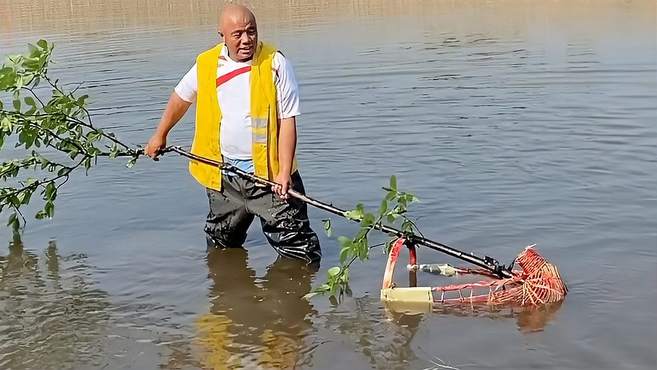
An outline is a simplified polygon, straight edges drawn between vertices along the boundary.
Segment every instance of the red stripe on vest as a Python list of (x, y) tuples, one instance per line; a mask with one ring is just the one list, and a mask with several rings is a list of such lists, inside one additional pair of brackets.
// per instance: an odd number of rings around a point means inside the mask
[(216, 87), (218, 87), (223, 84), (227, 82), (233, 78), (237, 76), (251, 71), (251, 66), (246, 66), (241, 68), (240, 68), (230, 72), (224, 75), (220, 76), (216, 79)]

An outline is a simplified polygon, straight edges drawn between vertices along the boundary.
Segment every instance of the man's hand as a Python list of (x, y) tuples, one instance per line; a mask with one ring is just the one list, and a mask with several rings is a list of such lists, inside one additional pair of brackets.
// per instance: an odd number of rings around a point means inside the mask
[(150, 139), (146, 145), (144, 149), (144, 154), (154, 159), (156, 159), (162, 149), (163, 150), (166, 146), (166, 136), (163, 136), (156, 133)]
[(291, 185), (291, 175), (286, 171), (280, 171), (274, 179), (277, 185), (272, 186), (272, 191), (282, 199), (286, 200), (290, 197), (287, 193)]

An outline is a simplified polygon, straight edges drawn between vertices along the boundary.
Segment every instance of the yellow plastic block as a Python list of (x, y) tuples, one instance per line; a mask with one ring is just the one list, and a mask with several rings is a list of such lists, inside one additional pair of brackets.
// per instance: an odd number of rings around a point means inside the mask
[(396, 288), (387, 288), (381, 290), (381, 299), (389, 309), (396, 311), (415, 311), (426, 312), (431, 311), (433, 304), (433, 296), (429, 287), (400, 287)]

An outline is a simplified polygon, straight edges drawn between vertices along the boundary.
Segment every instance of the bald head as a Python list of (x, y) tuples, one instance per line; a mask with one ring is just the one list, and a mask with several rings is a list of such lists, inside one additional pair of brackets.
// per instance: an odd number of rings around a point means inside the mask
[(223, 37), (231, 59), (242, 62), (252, 59), (258, 42), (258, 36), (256, 20), (254, 14), (245, 6), (233, 4), (228, 4), (223, 8), (219, 18), (219, 34)]
[(235, 23), (252, 21), (251, 22), (255, 23), (255, 17), (253, 13), (246, 7), (242, 5), (234, 4), (226, 4), (223, 8), (220, 14), (219, 19), (219, 32), (226, 33), (223, 31), (224, 27), (229, 26)]

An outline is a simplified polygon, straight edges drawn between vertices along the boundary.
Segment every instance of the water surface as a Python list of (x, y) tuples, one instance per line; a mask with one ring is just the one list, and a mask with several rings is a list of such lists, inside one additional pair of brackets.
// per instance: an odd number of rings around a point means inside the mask
[[(329, 4), (321, 1), (253, 2), (263, 39), (277, 43), (294, 65), (301, 88), (303, 113), (299, 120), (299, 159), (307, 190), (313, 196), (347, 208), (359, 201), (376, 208), (389, 175), (398, 175), (400, 186), (422, 199), (412, 211), (425, 235), (452, 246), (509, 261), (525, 246), (532, 243), (559, 266), (571, 292), (562, 305), (531, 312), (453, 309), (415, 315), (387, 311), (378, 300), (385, 257), (379, 252), (353, 272), (353, 295), (337, 306), (321, 298), (307, 302), (298, 298), (322, 281), (327, 267), (337, 263), (337, 241), (320, 235), (325, 257), (322, 269), (316, 274), (288, 261), (278, 261), (254, 222), (246, 249), (206, 253), (202, 225), (208, 204), (203, 191), (187, 174), (185, 161), (172, 155), (157, 163), (144, 161), (129, 171), (119, 162), (103, 161), (86, 177), (79, 173), (60, 193), (56, 219), (46, 222), (31, 221), (20, 242), (0, 228), (6, 247), (0, 253), (0, 369), (190, 368), (427, 369), (448, 365), (461, 369), (502, 368), (647, 369), (657, 365), (654, 344), (657, 340), (657, 267), (657, 46), (655, 1), (370, 1), (344, 0)], [(216, 3), (211, 1), (0, 0), (0, 54), (20, 52), (26, 43), (44, 37), (57, 44), (52, 72), (71, 86), (83, 82), (96, 123), (136, 146), (147, 141), (172, 89), (200, 52), (216, 42)], [(170, 143), (190, 145), (194, 116), (189, 113), (171, 134)], [(435, 252), (420, 249), (419, 258), (425, 262), (455, 262)], [(354, 233), (355, 226), (333, 219), (336, 235)], [(319, 233), (325, 213), (311, 211), (312, 224)], [(446, 283), (421, 275), (421, 284)]]

